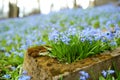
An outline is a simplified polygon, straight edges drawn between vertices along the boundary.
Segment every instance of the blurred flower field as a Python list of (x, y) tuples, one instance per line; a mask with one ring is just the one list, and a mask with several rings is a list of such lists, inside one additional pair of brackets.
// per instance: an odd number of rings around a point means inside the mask
[(31, 16), (23, 18), (17, 18), (5, 20), (1, 20), (0, 23), (0, 80), (26, 80), (30, 78), (30, 77), (25, 74), (27, 73), (23, 73), (22, 69), (22, 65), (24, 58), (24, 53), (26, 52), (27, 48), (34, 46), (47, 45), (52, 46), (51, 56), (56, 57), (61, 61), (69, 63), (82, 59), (83, 59), (92, 55), (100, 53), (106, 50), (111, 50), (115, 48), (120, 46), (120, 7), (111, 6), (109, 5), (104, 5), (106, 6), (102, 6), (94, 8), (90, 8), (86, 10), (81, 9), (77, 9), (63, 10), (59, 12), (53, 12), (47, 15), (43, 15), (43, 14), (39, 15)]

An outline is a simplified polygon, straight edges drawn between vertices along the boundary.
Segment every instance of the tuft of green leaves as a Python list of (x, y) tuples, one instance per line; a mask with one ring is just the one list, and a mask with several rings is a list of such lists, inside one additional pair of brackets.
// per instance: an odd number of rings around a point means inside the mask
[[(20, 68), (23, 66), (21, 65), (23, 62), (23, 58), (20, 57), (20, 56), (12, 54), (9, 56), (5, 56), (5, 54), (1, 53), (0, 54), (0, 79), (5, 80), (6, 80), (3, 76), (6, 74), (9, 74), (10, 75), (10, 79), (7, 80), (19, 80), (18, 79)], [(16, 69), (11, 69), (12, 67), (13, 65), (15, 68)]]
[(107, 50), (111, 47), (106, 43), (101, 42), (103, 41), (97, 40), (90, 41), (88, 40), (82, 41), (81, 38), (80, 38), (76, 36), (72, 36), (71, 35), (69, 44), (65, 44), (64, 42), (60, 41), (56, 43), (52, 41), (50, 43), (51, 48), (52, 47), (51, 51), (50, 51), (52, 56), (58, 59), (59, 61), (64, 62), (71, 63), (75, 61), (80, 60), (93, 55), (98, 54), (104, 51), (105, 50)]

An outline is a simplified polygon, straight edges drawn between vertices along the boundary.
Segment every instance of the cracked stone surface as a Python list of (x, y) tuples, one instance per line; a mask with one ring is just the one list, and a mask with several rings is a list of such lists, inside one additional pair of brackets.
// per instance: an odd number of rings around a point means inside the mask
[(38, 46), (39, 47), (35, 47), (28, 49), (25, 55), (24, 59), (23, 68), (28, 71), (28, 75), (29, 75), (33, 78), (30, 80), (60, 80), (61, 76), (63, 77), (63, 80), (75, 80), (79, 79), (80, 73), (79, 75), (79, 71), (83, 70), (89, 73), (91, 77), (90, 78), (89, 80), (93, 80), (93, 79), (97, 80), (99, 75), (100, 75), (102, 70), (106, 70), (110, 67), (112, 67), (113, 63), (116, 64), (117, 67), (120, 71), (120, 48), (116, 48), (115, 50), (111, 51), (107, 51), (103, 53), (99, 54), (101, 55), (96, 55), (85, 59), (77, 61), (78, 62), (74, 62), (70, 64), (60, 63), (57, 59), (49, 57), (50, 56), (39, 56), (38, 54), (41, 52), (47, 52), (44, 47)]

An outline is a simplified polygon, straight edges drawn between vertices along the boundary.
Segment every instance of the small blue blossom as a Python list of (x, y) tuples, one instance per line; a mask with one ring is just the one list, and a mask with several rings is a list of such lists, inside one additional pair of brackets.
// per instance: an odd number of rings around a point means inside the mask
[(82, 78), (86, 77), (84, 78), (88, 79), (89, 78), (89, 74), (88, 73), (84, 71), (80, 71), (79, 73), (81, 74)]
[(27, 75), (27, 71), (25, 70), (23, 70), (22, 74), (25, 75)]
[(108, 41), (103, 35), (101, 38), (102, 43), (103, 42), (107, 42)]
[(73, 35), (75, 35), (77, 32), (76, 28), (72, 27), (69, 27), (67, 32), (68, 34), (67, 33), (68, 36)]
[(49, 34), (49, 40), (52, 41), (50, 40), (55, 41), (55, 43), (58, 42), (59, 38), (59, 32), (57, 30), (53, 31), (53, 32)]
[(107, 75), (115, 73), (115, 71), (113, 70), (106, 70), (108, 71), (103, 70), (102, 73), (103, 76), (106, 77), (107, 77)]
[(42, 45), (46, 44), (46, 43), (41, 40), (39, 41), (34, 42), (36, 43), (34, 44), (39, 45), (44, 44)]
[(84, 42), (86, 40), (83, 36), (81, 39), (80, 37), (80, 41)]
[(117, 30), (115, 34), (115, 38), (120, 38), (120, 30)]
[(109, 43), (111, 44), (109, 45), (113, 46), (117, 46), (117, 43), (114, 41), (113, 41)]
[(80, 80), (87, 80), (85, 76), (80, 76)]
[(20, 53), (17, 54), (22, 58), (24, 57), (24, 55), (22, 52)]
[(19, 52), (17, 51), (12, 52), (16, 55), (19, 55)]
[(107, 72), (104, 70), (103, 69), (102, 74), (105, 78), (107, 76)]
[(3, 77), (7, 79), (10, 79), (11, 76), (9, 74), (5, 74)]
[(11, 70), (15, 70), (16, 68), (17, 67), (13, 66), (9, 68), (11, 68)]
[(9, 45), (13, 42), (12, 41), (11, 39), (9, 40), (8, 40), (6, 44)]
[(98, 35), (94, 37), (95, 42), (96, 41), (101, 40), (101, 36), (99, 35)]
[(31, 78), (32, 77), (25, 75), (23, 75), (19, 77), (18, 80), (30, 80)]
[(10, 53), (6, 52), (5, 51), (5, 56), (9, 57), (10, 55)]
[(87, 39), (86, 40), (90, 41), (90, 44), (94, 39), (90, 36), (85, 38)]
[(13, 48), (12, 46), (11, 52), (14, 52), (15, 50), (14, 46)]
[(32, 40), (28, 39), (26, 41), (26, 45), (31, 46), (32, 44)]
[(70, 40), (70, 38), (64, 35), (63, 34), (60, 38), (63, 43), (68, 44), (69, 44)]
[(106, 28), (109, 29), (110, 29), (111, 26), (109, 25), (114, 25), (115, 23), (115, 21), (114, 20), (110, 20), (106, 22)]
[(30, 80), (31, 78), (32, 77), (27, 75), (27, 71), (25, 70), (24, 69), (21, 75), (22, 76), (19, 76), (18, 80)]
[(119, 31), (120, 29), (119, 25), (117, 24), (115, 24), (114, 30), (117, 31)]
[(105, 36), (108, 40), (113, 40), (114, 36), (115, 35), (111, 32), (107, 32)]
[(29, 47), (27, 45), (21, 45), (20, 50), (25, 50)]
[(112, 74), (116, 72), (113, 70), (108, 70), (107, 72), (108, 74)]

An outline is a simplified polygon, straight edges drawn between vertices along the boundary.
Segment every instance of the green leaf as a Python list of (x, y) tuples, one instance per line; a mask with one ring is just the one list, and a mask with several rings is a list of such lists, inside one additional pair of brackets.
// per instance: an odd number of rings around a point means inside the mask
[(104, 77), (100, 76), (99, 79), (100, 80), (106, 80)]

